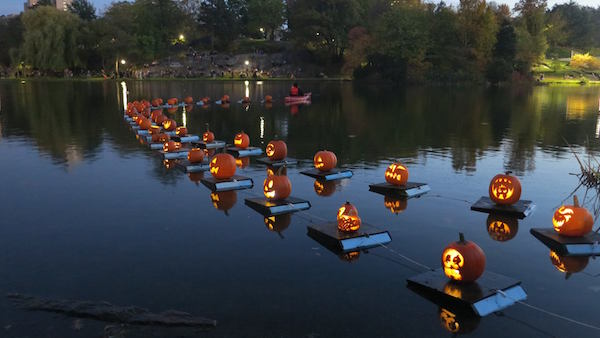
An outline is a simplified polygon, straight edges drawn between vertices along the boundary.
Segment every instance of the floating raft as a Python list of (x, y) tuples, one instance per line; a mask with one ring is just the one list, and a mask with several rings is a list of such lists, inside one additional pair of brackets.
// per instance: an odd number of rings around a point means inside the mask
[(245, 199), (245, 204), (260, 213), (264, 216), (270, 216), (284, 214), (308, 209), (312, 206), (309, 201), (293, 197), (289, 197), (285, 199), (270, 201), (264, 198), (249, 198)]
[(164, 150), (160, 150), (159, 152), (165, 160), (184, 159), (186, 159), (189, 151), (189, 149), (182, 149), (177, 151), (171, 152), (165, 152)]
[(206, 186), (213, 191), (221, 191), (238, 190), (245, 189), (253, 187), (253, 180), (247, 177), (235, 175), (229, 179), (220, 180), (215, 178), (211, 176), (207, 177), (201, 179), (201, 182)]
[(273, 161), (267, 157), (257, 158), (256, 162), (274, 167), (276, 168), (284, 166), (296, 165), (299, 162), (295, 159), (291, 158), (286, 158), (282, 160)]
[(429, 271), (407, 279), (409, 287), (416, 287), (421, 288), (430, 293), (435, 297), (462, 305), (470, 307), (477, 315), (482, 317), (494, 312), (499, 311), (527, 298), (527, 294), (521, 286), (521, 282), (515, 279), (491, 272), (485, 271), (481, 277), (475, 282), (471, 283), (458, 283), (450, 281), (443, 272), (442, 267), (436, 270)]
[(592, 232), (585, 236), (579, 237), (568, 237), (559, 235), (553, 228), (530, 228), (530, 233), (548, 247), (552, 250), (557, 252), (562, 255), (571, 256), (583, 256), (600, 255), (600, 233)]
[(176, 136), (172, 137), (173, 140), (177, 142), (184, 143), (195, 143), (200, 141), (202, 139), (198, 136), (189, 134), (191, 135), (188, 135), (180, 137), (181, 136)]
[(257, 156), (261, 155), (263, 152), (261, 148), (255, 147), (250, 147), (243, 149), (236, 147), (228, 147), (226, 151), (231, 153), (236, 157), (240, 157)]
[(374, 184), (369, 185), (369, 190), (383, 195), (391, 195), (410, 198), (424, 194), (430, 191), (430, 187), (426, 183), (408, 182), (404, 185), (395, 185), (385, 182), (386, 183)]
[(207, 171), (211, 168), (210, 167), (209, 161), (204, 161), (200, 163), (191, 163), (186, 159), (181, 159), (177, 161), (176, 162), (176, 166), (181, 169), (185, 172), (187, 173), (202, 172)]
[(137, 135), (144, 136), (149, 136), (150, 134), (151, 133), (147, 130), (139, 129), (136, 131)]
[(334, 169), (330, 171), (324, 172), (317, 169), (308, 169), (310, 170), (301, 171), (300, 173), (317, 179), (327, 181), (349, 178), (353, 176), (353, 172), (349, 170), (340, 170)]
[(374, 247), (391, 242), (391, 236), (388, 231), (380, 229), (366, 223), (362, 223), (360, 229), (355, 232), (343, 232), (338, 230), (336, 221), (330, 223), (315, 225), (310, 225), (307, 227), (308, 231), (308, 236), (314, 239), (323, 245), (336, 249), (343, 253), (346, 252), (355, 251)]
[(198, 142), (198, 146), (203, 149), (217, 149), (224, 148), (226, 145), (227, 144), (223, 141), (216, 140), (212, 142), (207, 142), (209, 143), (202, 141)]
[(471, 210), (487, 213), (498, 213), (507, 215), (515, 217), (522, 219), (528, 216), (534, 211), (535, 205), (532, 201), (525, 200), (521, 200), (512, 205), (499, 205), (495, 203), (488, 197), (481, 197), (476, 203), (471, 206)]

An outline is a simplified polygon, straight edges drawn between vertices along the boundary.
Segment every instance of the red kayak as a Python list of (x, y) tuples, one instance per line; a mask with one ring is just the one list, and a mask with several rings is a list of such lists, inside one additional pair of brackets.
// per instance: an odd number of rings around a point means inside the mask
[(289, 104), (293, 104), (310, 103), (311, 101), (311, 97), (312, 93), (306, 93), (302, 96), (286, 96), (285, 99), (285, 103)]

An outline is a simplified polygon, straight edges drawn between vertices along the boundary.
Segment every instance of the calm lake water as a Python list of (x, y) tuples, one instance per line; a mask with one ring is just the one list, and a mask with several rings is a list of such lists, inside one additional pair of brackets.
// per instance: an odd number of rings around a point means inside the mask
[[(479, 244), (486, 253), (488, 270), (521, 280), (528, 295), (528, 303), (599, 327), (600, 263), (590, 258), (572, 264), (584, 269), (569, 276), (557, 270), (550, 260), (550, 250), (529, 233), (531, 227), (551, 227), (552, 212), (577, 187), (579, 167), (565, 140), (584, 158), (599, 150), (598, 88), (583, 87), (563, 88), (544, 87), (513, 89), (439, 88), (392, 89), (333, 82), (304, 82), (300, 86), (313, 93), (313, 104), (296, 110), (281, 103), (290, 84), (281, 82), (250, 83), (247, 89), (243, 82), (162, 81), (126, 82), (130, 100), (189, 95), (219, 97), (227, 92), (236, 101), (248, 92), (255, 102), (268, 93), (276, 98), (271, 110), (254, 103), (247, 111), (235, 103), (229, 109), (196, 107), (184, 117), (181, 110), (173, 115), (180, 125), (185, 121), (191, 133), (201, 133), (208, 122), (218, 138), (230, 142), (237, 131), (245, 130), (254, 145), (264, 147), (275, 135), (287, 141), (290, 156), (302, 160), (299, 166), (287, 168), (295, 196), (311, 201), (310, 211), (293, 215), (288, 226), (284, 218), (270, 231), (262, 216), (245, 205), (243, 199), (261, 194), (266, 169), (253, 160), (238, 172), (254, 179), (255, 188), (226, 195), (224, 204), (214, 206), (209, 189), (177, 168), (168, 168), (154, 152), (141, 145), (123, 119), (122, 89), (117, 82), (53, 82), (29, 81), (24, 84), (0, 81), (0, 295), (17, 292), (36, 296), (110, 302), (114, 304), (143, 306), (157, 313), (171, 308), (219, 320), (219, 325), (211, 330), (128, 328), (121, 337), (361, 337), (396, 337), (451, 336), (439, 318), (443, 308), (406, 287), (406, 279), (424, 271), (382, 247), (351, 256), (338, 256), (307, 236), (307, 225), (334, 219), (338, 208), (348, 199), (357, 207), (362, 220), (389, 230), (394, 240), (387, 247), (428, 266), (439, 267), (442, 247), (458, 238), (458, 231)], [(518, 305), (480, 319), (456, 314), (460, 327), (475, 337), (594, 337), (599, 332), (569, 323)], [(534, 214), (511, 225), (514, 237), (501, 241), (487, 231), (487, 214), (470, 211), (470, 204), (486, 194), (490, 177), (506, 170), (514, 171), (523, 184), (522, 198), (536, 202)], [(0, 337), (101, 337), (106, 323), (18, 309), (1, 296), (0, 301)], [(421, 197), (408, 200), (404, 210), (389, 211), (383, 196), (369, 191), (368, 184), (382, 182), (386, 166), (397, 158), (409, 166), (412, 181), (427, 182), (433, 190)], [(314, 180), (297, 172), (309, 167), (314, 152), (324, 148), (336, 152), (341, 166), (352, 169), (355, 176), (326, 187), (327, 197), (315, 193)]]

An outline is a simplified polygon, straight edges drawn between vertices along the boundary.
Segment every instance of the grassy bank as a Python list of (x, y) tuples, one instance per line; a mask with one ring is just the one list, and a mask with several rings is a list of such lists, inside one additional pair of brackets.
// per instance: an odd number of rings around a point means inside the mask
[(594, 85), (600, 85), (600, 70), (585, 70), (571, 67), (567, 60), (562, 59), (560, 60), (545, 60), (537, 65), (534, 66), (532, 70), (537, 84), (542, 85), (569, 86)]

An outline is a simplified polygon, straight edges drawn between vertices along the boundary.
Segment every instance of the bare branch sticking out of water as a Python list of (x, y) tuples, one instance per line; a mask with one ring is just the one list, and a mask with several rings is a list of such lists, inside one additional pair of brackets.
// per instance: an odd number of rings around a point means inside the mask
[(110, 322), (134, 325), (161, 326), (177, 327), (178, 326), (207, 328), (216, 326), (216, 320), (194, 316), (188, 313), (172, 310), (159, 313), (153, 313), (146, 309), (133, 306), (117, 306), (107, 302), (98, 302), (57, 299), (40, 298), (32, 296), (19, 294), (8, 294), (7, 298), (16, 305), (27, 310), (60, 313), (69, 316), (81, 318), (88, 318), (106, 322)]

